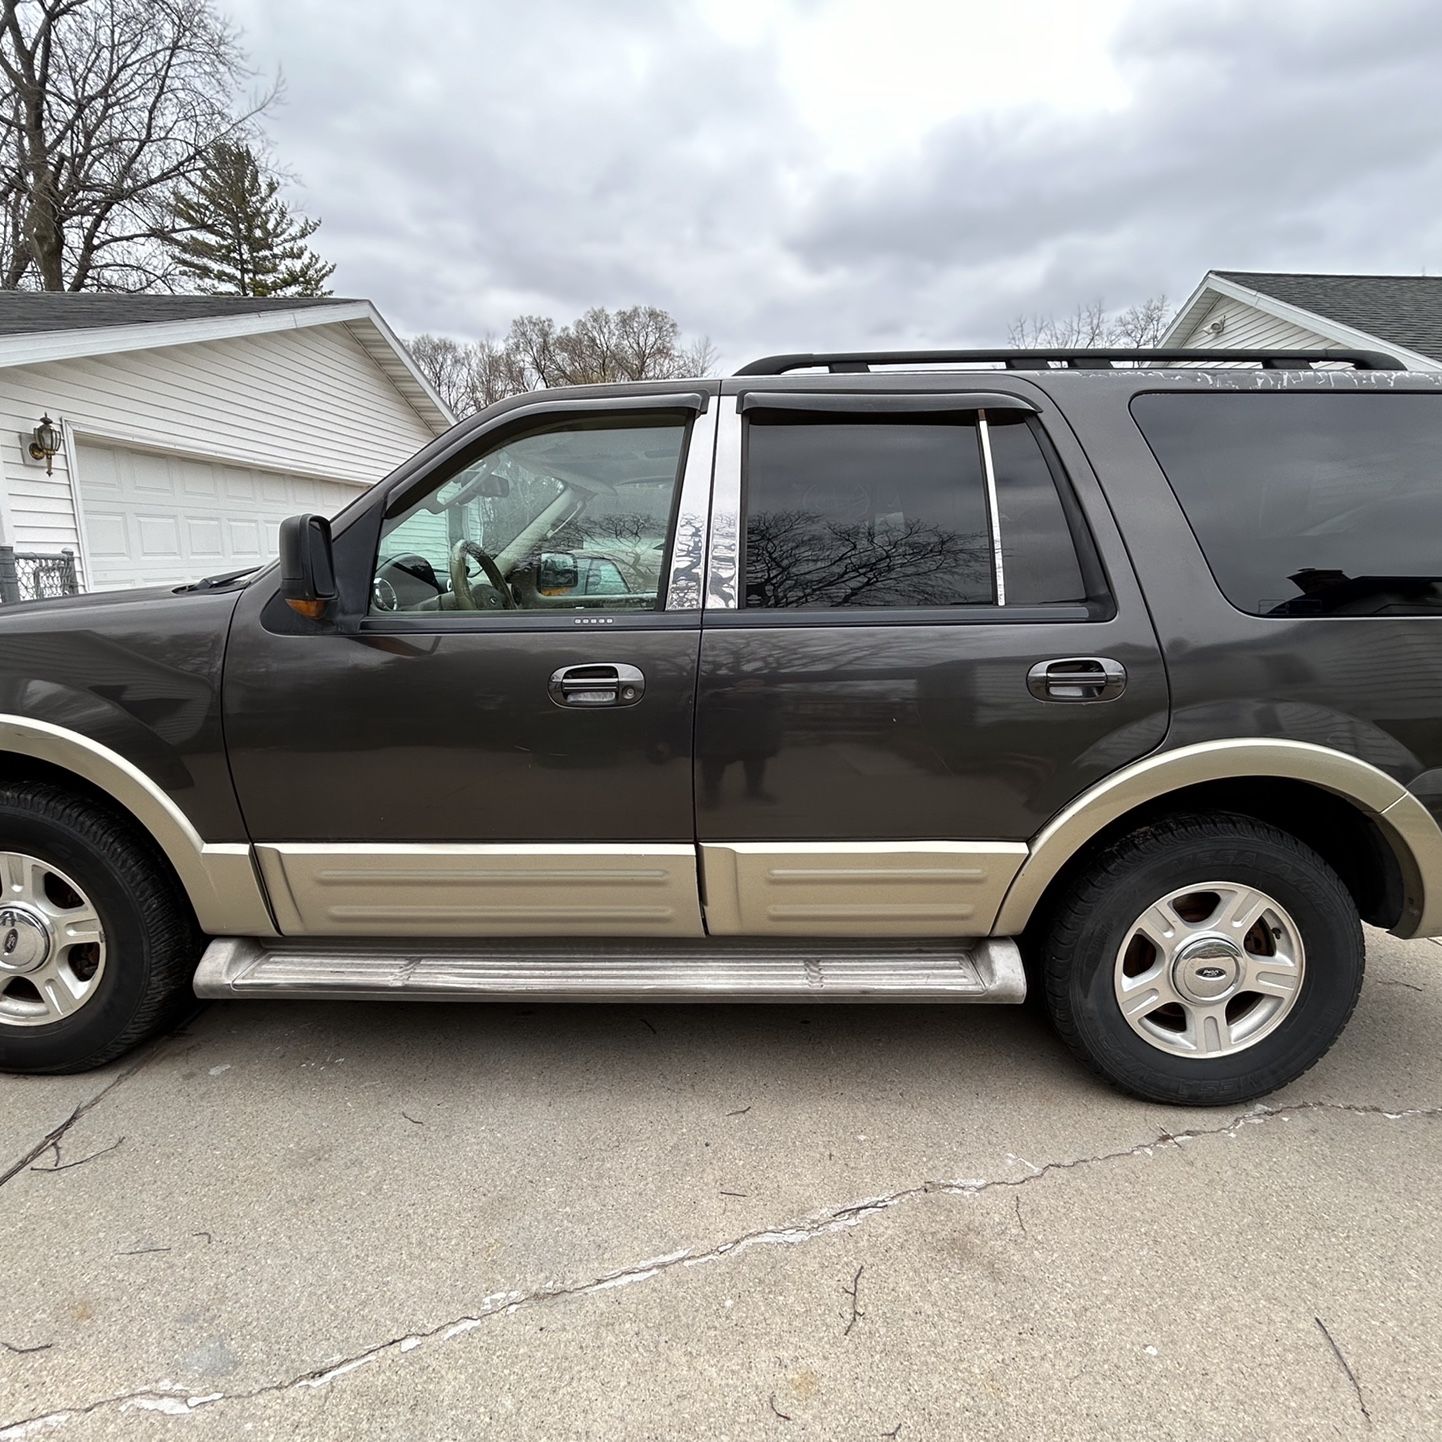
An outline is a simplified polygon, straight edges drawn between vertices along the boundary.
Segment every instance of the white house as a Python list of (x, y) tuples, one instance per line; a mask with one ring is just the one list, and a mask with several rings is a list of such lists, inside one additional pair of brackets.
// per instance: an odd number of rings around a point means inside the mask
[[(84, 589), (176, 583), (270, 559), (275, 553), (278, 522), (306, 509), (330, 515), (451, 424), (454, 418), (372, 304), (355, 300), (2, 292), (0, 296), (0, 542), (23, 552), (51, 554), (73, 549)], [(61, 448), (49, 459), (31, 457), (35, 429), (47, 415), (56, 425)]]
[(1251, 272), (1210, 270), (1178, 313), (1162, 340), (1163, 345), (1180, 347), (1283, 350), (1334, 347), (1383, 351), (1415, 370), (1442, 370), (1442, 277)]

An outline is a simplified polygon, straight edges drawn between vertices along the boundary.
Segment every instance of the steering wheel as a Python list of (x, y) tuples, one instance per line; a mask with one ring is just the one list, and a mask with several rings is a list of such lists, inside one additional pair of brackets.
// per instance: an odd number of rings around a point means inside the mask
[(449, 559), (449, 574), (451, 589), (458, 608), (466, 610), (494, 609), (494, 606), (481, 604), (474, 593), (467, 571), (467, 560), (473, 560), (478, 564), (498, 599), (500, 609), (516, 609), (516, 601), (495, 560), (476, 542), (464, 538), (456, 541), (452, 547)]

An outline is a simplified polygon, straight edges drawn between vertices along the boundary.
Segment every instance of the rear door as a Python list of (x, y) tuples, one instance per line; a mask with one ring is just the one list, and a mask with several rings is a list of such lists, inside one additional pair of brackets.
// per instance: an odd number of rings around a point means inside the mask
[(235, 785), (283, 933), (394, 936), (700, 935), (692, 798), (693, 720), (700, 628), (702, 550), (715, 430), (713, 386), (683, 394), (641, 393), (609, 401), (540, 400), (519, 408), (337, 530), (336, 563), (342, 598), (325, 627), (293, 619), (271, 587), (252, 586), (236, 611), (224, 681), (226, 729)]
[(999, 375), (996, 393), (854, 393), (756, 383), (722, 399), (696, 738), (698, 825), (710, 931), (747, 934), (960, 935), (986, 933), (1032, 835), (1072, 796), (1160, 742), (1167, 728), (1167, 689), (1155, 635), (1110, 516), (1081, 454), (1040, 388)]

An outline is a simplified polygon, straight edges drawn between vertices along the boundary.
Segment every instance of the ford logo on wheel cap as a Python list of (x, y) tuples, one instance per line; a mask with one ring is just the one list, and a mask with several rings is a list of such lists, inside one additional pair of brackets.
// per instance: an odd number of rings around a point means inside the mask
[(1223, 968), (1215, 966), (1206, 966), (1198, 969), (1196, 973), (1198, 978), (1210, 980), (1221, 979), (1226, 976), (1226, 972)]

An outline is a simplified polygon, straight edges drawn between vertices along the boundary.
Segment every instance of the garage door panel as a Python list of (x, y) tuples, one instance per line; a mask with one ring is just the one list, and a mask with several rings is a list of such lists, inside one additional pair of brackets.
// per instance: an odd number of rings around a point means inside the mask
[(197, 462), (183, 461), (179, 463), (182, 488), (187, 501), (198, 499), (214, 501), (220, 492), (214, 467)]
[(209, 573), (269, 562), (276, 553), (280, 521), (302, 510), (332, 515), (355, 498), (358, 488), (344, 483), (150, 453), (120, 447), (83, 444), (78, 449), (78, 479), (91, 589), (181, 584)]
[(222, 522), (219, 517), (203, 517), (187, 516), (186, 521), (186, 540), (188, 554), (193, 557), (217, 558), (224, 555)]
[(89, 552), (92, 563), (98, 567), (101, 561), (124, 561), (130, 550), (125, 517), (122, 513), (102, 509), (97, 505), (89, 504), (85, 512), (85, 526)]

